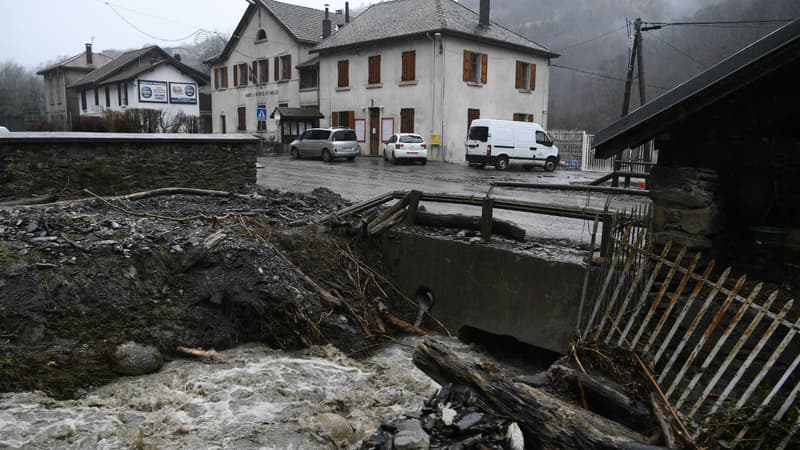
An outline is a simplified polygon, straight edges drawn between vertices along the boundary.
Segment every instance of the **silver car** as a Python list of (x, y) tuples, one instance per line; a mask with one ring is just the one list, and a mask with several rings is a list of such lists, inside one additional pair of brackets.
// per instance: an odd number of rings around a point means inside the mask
[(290, 143), (290, 153), (293, 159), (308, 157), (321, 157), (325, 162), (329, 162), (336, 158), (345, 158), (350, 161), (354, 160), (360, 151), (355, 130), (344, 128), (325, 129), (319, 128), (313, 128), (305, 131), (296, 139)]

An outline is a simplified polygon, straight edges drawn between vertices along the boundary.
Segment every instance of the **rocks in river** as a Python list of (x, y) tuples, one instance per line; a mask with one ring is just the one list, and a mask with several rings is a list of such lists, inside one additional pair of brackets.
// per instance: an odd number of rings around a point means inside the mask
[(315, 417), (321, 428), (330, 435), (331, 438), (338, 444), (349, 444), (353, 442), (354, 438), (354, 430), (348, 420), (339, 414), (333, 413), (322, 413)]
[(159, 350), (152, 346), (131, 342), (127, 342), (118, 346), (113, 355), (116, 371), (124, 375), (141, 375), (156, 372), (163, 366), (163, 358)]
[(393, 441), (395, 450), (427, 450), (430, 446), (430, 437), (423, 428), (419, 420), (413, 419), (400, 422), (396, 425), (398, 430), (394, 437)]

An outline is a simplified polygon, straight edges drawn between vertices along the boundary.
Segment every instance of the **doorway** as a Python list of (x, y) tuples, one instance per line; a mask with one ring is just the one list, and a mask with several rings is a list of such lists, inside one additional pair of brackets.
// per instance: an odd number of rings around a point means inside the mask
[(369, 125), (370, 137), (370, 156), (379, 156), (380, 136), (380, 121), (379, 108), (369, 108), (369, 113), (370, 121)]

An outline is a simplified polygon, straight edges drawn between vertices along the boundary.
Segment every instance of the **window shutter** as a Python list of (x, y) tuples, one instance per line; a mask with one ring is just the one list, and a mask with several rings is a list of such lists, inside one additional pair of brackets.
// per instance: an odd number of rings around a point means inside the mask
[(333, 127), (334, 127), (338, 126), (339, 122), (339, 113), (335, 111), (331, 113), (331, 122), (330, 126)]
[(280, 63), (279, 65), (280, 60), (279, 57), (274, 57), (274, 80), (276, 81), (280, 80), (280, 67), (279, 69)]
[(355, 129), (355, 122), (354, 111), (349, 111), (348, 114), (348, 128), (353, 129)]
[(252, 64), (252, 81), (254, 84), (258, 83), (258, 65), (257, 61), (253, 61)]
[(215, 90), (218, 90), (219, 88), (219, 68), (215, 68), (214, 71), (214, 86)]
[(529, 114), (528, 117), (528, 122), (534, 122), (534, 116), (533, 114)]
[(536, 81), (536, 65), (534, 64), (530, 64), (530, 71), (531, 69), (530, 78), (530, 89), (531, 91), (535, 91)]
[(415, 51), (402, 52), (402, 72), (401, 81), (410, 81), (415, 79)]
[(411, 51), (413, 52), (409, 52), (409, 67), (408, 80), (415, 80), (415, 51)]
[(488, 64), (488, 55), (486, 54), (482, 54), (481, 67), (481, 82), (482, 84), (486, 84), (487, 82)]
[(471, 52), (467, 50), (464, 50), (463, 55), (463, 81), (470, 81), (470, 62)]
[(264, 71), (263, 75), (264, 79), (264, 82), (269, 82), (268, 73), (269, 75), (269, 61), (270, 60), (266, 59), (264, 61), (263, 59), (264, 65), (263, 71)]
[(523, 89), (522, 83), (523, 71), (523, 63), (517, 60), (516, 65), (515, 86), (516, 89)]
[(519, 113), (513, 113), (513, 115), (512, 120), (514, 121), (518, 121), (519, 119)]
[(238, 68), (239, 67), (233, 66), (233, 84), (234, 86), (238, 86), (239, 82), (238, 79)]
[(368, 70), (368, 83), (373, 84), (380, 83), (380, 55), (376, 55), (374, 56), (370, 56), (368, 60), (369, 69)]
[(287, 55), (286, 60), (286, 79), (291, 79), (292, 69), (292, 57), (291, 55)]

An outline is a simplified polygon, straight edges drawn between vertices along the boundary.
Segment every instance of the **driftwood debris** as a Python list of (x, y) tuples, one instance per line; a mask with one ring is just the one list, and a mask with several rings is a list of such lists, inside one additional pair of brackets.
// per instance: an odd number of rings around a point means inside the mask
[(367, 225), (367, 231), (369, 235), (373, 235), (378, 234), (395, 225), (403, 221), (405, 217), (405, 209), (409, 202), (410, 196), (407, 194), (394, 204), (382, 212), (371, 222)]
[(636, 430), (641, 430), (651, 423), (652, 416), (650, 410), (642, 403), (634, 400), (624, 393), (614, 387), (612, 383), (600, 380), (592, 376), (558, 364), (554, 364), (548, 370), (548, 375), (554, 383), (564, 385), (569, 390), (585, 400), (587, 409)]
[(178, 273), (184, 273), (195, 265), (205, 257), (226, 238), (226, 234), (220, 230), (206, 237), (202, 245), (191, 248), (185, 252), (180, 265), (178, 269)]
[(677, 439), (672, 427), (671, 421), (660, 400), (655, 393), (651, 393), (651, 404), (653, 411), (653, 413), (660, 427), (665, 444), (669, 449), (673, 449), (677, 448), (678, 439)]
[(336, 297), (317, 283), (292, 262), (288, 257), (275, 247), (270, 245), (269, 247), (274, 251), (276, 255), (282, 259), (295, 273), (299, 277), (303, 280), (306, 285), (320, 296), (323, 300), (332, 305), (339, 307), (343, 304), (342, 300)]
[(379, 311), (385, 320), (391, 324), (411, 334), (423, 336), (428, 334), (426, 331), (392, 314), (389, 309), (384, 303), (378, 301), (378, 307)]
[[(423, 226), (453, 228), (481, 231), (481, 218), (477, 217), (454, 214), (441, 215), (424, 212), (416, 212), (415, 223)], [(492, 219), (492, 234), (499, 235), (517, 241), (524, 241), (526, 233), (524, 229), (510, 222), (497, 219)]]
[(176, 348), (180, 352), (189, 355), (194, 356), (204, 361), (220, 361), (224, 359), (221, 354), (212, 349), (213, 350), (205, 350), (180, 346)]
[(616, 449), (648, 449), (661, 448), (648, 445), (645, 437), (613, 421), (570, 404), (540, 390), (523, 384), (515, 383), (492, 366), (482, 363), (468, 362), (460, 358), (442, 343), (429, 339), (418, 345), (413, 357), (414, 364), (440, 384), (451, 382), (470, 386), (480, 397), (486, 408), (495, 414), (508, 417), (518, 422), (525, 435), (525, 441), (535, 448)]

